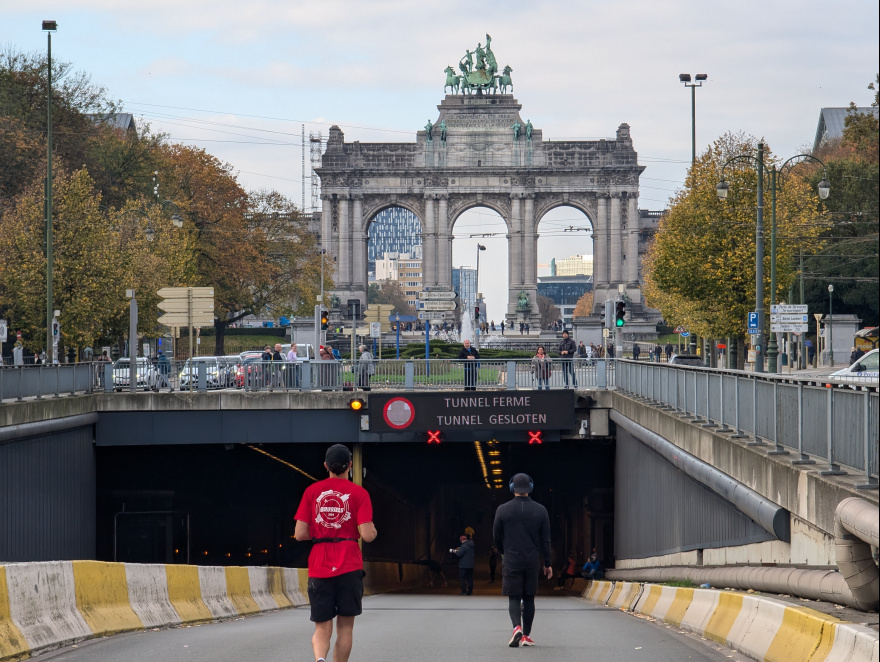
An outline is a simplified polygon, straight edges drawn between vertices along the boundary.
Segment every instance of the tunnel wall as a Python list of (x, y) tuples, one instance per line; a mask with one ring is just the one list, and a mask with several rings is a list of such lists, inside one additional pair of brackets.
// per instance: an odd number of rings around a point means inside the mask
[(644, 558), (685, 551), (734, 546), (773, 540), (773, 536), (739, 511), (731, 504), (682, 472), (619, 426), (617, 430), (617, 453), (615, 463), (615, 558), (620, 559)]
[(95, 558), (96, 520), (96, 477), (94, 447), (94, 424), (0, 442), (0, 562), (41, 561)]

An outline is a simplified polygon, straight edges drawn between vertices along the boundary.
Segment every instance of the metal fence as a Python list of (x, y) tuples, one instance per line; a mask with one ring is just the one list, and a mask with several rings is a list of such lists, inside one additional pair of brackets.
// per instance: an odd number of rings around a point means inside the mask
[[(285, 391), (381, 389), (417, 390), (422, 389), (523, 389), (604, 388), (614, 384), (614, 362), (609, 360), (552, 360), (547, 373), (536, 374), (529, 359), (478, 360), (474, 361), (442, 359), (418, 360), (389, 359), (368, 361), (328, 360), (290, 362), (232, 361), (219, 357), (202, 357), (192, 362), (167, 361), (155, 364), (140, 360), (136, 367), (136, 390), (189, 390), (201, 392), (224, 389), (241, 389), (249, 392), (281, 390)], [(106, 392), (131, 390), (127, 362), (97, 368), (98, 382)]]
[(792, 455), (792, 464), (815, 464), (818, 457), (826, 467), (820, 472), (826, 475), (844, 474), (843, 465), (866, 472), (866, 482), (858, 487), (877, 489), (880, 441), (877, 381), (861, 383), (834, 383), (825, 378), (797, 378), (790, 376), (758, 375), (740, 372), (626, 361), (616, 361), (616, 387), (653, 405), (673, 412), (705, 427), (730, 434), (732, 438), (749, 438), (748, 445), (766, 448), (769, 455)]
[(91, 364), (83, 363), (81, 364), (56, 364), (0, 367), (0, 400), (14, 400), (18, 401), (28, 398), (61, 397), (59, 396), (93, 391), (97, 383), (95, 367)]

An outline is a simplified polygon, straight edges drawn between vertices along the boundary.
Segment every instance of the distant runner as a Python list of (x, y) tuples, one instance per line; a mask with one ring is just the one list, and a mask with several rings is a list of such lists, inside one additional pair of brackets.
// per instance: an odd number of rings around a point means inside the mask
[(372, 520), (373, 515), (370, 497), (365, 489), (352, 483), (348, 478), (352, 457), (348, 447), (336, 443), (326, 451), (324, 466), (329, 473), (329, 478), (313, 484), (306, 489), (296, 514), (295, 539), (299, 541), (312, 540), (314, 544), (309, 556), (308, 567), (308, 592), (311, 608), (311, 620), (316, 623), (312, 643), (316, 662), (325, 662), (333, 632), (333, 619), (336, 618), (337, 635), (333, 658), (334, 662), (347, 662), (351, 653), (354, 618), (362, 613), (363, 581), (363, 562), (358, 537), (369, 543), (376, 538), (377, 532)]
[(497, 508), (493, 528), (494, 545), (503, 556), (502, 583), (502, 593), (509, 597), (509, 613), (514, 630), (508, 644), (512, 647), (536, 645), (530, 636), (535, 613), (535, 597), (538, 585), (538, 576), (541, 571), (541, 556), (543, 556), (543, 574), (550, 580), (553, 575), (551, 564), (550, 523), (546, 508), (531, 499), (529, 495), (534, 487), (534, 482), (527, 474), (519, 473), (510, 480), (509, 487), (515, 498)]

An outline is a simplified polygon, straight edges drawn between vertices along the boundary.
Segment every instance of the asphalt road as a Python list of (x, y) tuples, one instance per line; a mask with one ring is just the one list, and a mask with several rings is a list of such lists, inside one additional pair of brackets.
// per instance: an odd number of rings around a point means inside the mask
[[(460, 662), (467, 659), (488, 662), (529, 659), (538, 661), (693, 662), (725, 662), (750, 660), (742, 654), (670, 627), (564, 595), (537, 598), (537, 616), (532, 635), (537, 644), (534, 648), (511, 649), (506, 646), (511, 630), (507, 615), (507, 599), (497, 596), (411, 595), (391, 594), (365, 598), (363, 615), (356, 620), (352, 662), (392, 662), (401, 661)], [(312, 662), (310, 639), (313, 629), (307, 607), (217, 623), (119, 635), (70, 647), (39, 657), (57, 662)]]

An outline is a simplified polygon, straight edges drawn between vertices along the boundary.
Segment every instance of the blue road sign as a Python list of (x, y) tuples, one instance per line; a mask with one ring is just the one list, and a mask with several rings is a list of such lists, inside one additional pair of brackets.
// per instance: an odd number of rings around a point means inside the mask
[(748, 328), (748, 333), (754, 335), (759, 334), (760, 330), (756, 328), (750, 328), (749, 330)]
[(758, 314), (755, 312), (748, 312), (748, 329), (758, 329)]
[(683, 337), (689, 337), (690, 333), (691, 332), (685, 331), (683, 331), (679, 334)]

